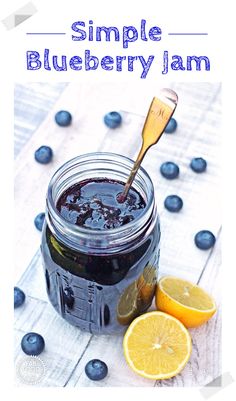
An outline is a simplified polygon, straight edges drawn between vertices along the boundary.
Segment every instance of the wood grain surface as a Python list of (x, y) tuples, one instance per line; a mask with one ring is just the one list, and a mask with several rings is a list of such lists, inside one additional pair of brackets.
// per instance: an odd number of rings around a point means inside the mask
[[(218, 312), (208, 323), (196, 329), (191, 329), (193, 344), (193, 350), (190, 361), (179, 375), (172, 379), (161, 381), (151, 381), (138, 376), (130, 370), (125, 361), (122, 350), (122, 336), (97, 336), (82, 332), (64, 321), (54, 310), (47, 298), (39, 249), (41, 236), (33, 224), (34, 217), (45, 208), (45, 196), (49, 180), (54, 171), (67, 160), (80, 154), (96, 151), (109, 151), (123, 154), (134, 159), (137, 154), (141, 139), (141, 131), (149, 104), (157, 89), (153, 86), (99, 83), (90, 85), (81, 83), (65, 85), (60, 96), (54, 106), (50, 106), (47, 116), (33, 135), (29, 135), (17, 153), (15, 175), (15, 219), (16, 233), (15, 250), (16, 256), (15, 283), (25, 291), (27, 297), (24, 305), (15, 311), (15, 356), (17, 364), (24, 356), (20, 343), (22, 336), (29, 331), (39, 332), (45, 337), (46, 349), (40, 356), (46, 365), (45, 375), (40, 385), (46, 387), (80, 387), (84, 386), (119, 387), (140, 387), (203, 386), (221, 374), (221, 303), (220, 290), (221, 242), (220, 177), (219, 155), (220, 151), (221, 95), (221, 88), (219, 84), (205, 83), (200, 84), (176, 83), (169, 85), (179, 94), (179, 103), (175, 115), (178, 122), (177, 131), (173, 134), (164, 134), (158, 145), (151, 149), (144, 160), (143, 165), (149, 173), (154, 183), (158, 209), (160, 215), (162, 236), (161, 241), (160, 276), (168, 274), (179, 276), (199, 284), (215, 297), (218, 307)], [(109, 368), (109, 375), (100, 382), (91, 382), (83, 372), (86, 362), (94, 358), (99, 358), (105, 361)], [(210, 229), (217, 238), (214, 248), (208, 251), (201, 251), (194, 245), (193, 236), (201, 229)], [(34, 161), (34, 151), (43, 144), (51, 146), (54, 152), (53, 162), (48, 165), (40, 165)], [(165, 161), (174, 161), (180, 166), (180, 175), (178, 179), (169, 181), (162, 177), (159, 171), (160, 165)], [(180, 213), (174, 214), (164, 209), (163, 203), (166, 195), (177, 194), (183, 198), (184, 206)], [(104, 113), (112, 110), (119, 110), (123, 118), (123, 124), (115, 130), (107, 129), (103, 122)], [(67, 109), (73, 114), (73, 124), (66, 128), (59, 128), (54, 121), (55, 112), (61, 109)], [(202, 174), (196, 174), (188, 167), (191, 159), (199, 156), (204, 157), (208, 163), (207, 171)], [(24, 385), (16, 374), (16, 385), (20, 386)], [(22, 128), (27, 120), (27, 115), (22, 121)]]

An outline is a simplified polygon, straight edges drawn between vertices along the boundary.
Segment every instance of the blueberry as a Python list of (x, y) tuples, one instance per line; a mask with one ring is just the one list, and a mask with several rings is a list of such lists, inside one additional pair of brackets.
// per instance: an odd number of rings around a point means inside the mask
[(62, 127), (65, 127), (70, 125), (72, 121), (72, 115), (67, 111), (62, 110), (58, 112), (57, 112), (55, 116), (55, 120), (58, 125)]
[(85, 367), (85, 372), (89, 379), (97, 381), (100, 380), (104, 379), (107, 375), (108, 371), (107, 365), (102, 361), (97, 359), (93, 359), (88, 362)]
[(166, 133), (172, 133), (176, 130), (177, 126), (177, 121), (173, 118), (171, 118), (166, 127), (164, 131)]
[(183, 201), (182, 200), (179, 196), (175, 195), (170, 195), (168, 196), (167, 196), (164, 202), (164, 205), (167, 210), (171, 212), (178, 212), (182, 209), (183, 205)]
[(108, 113), (104, 116), (104, 121), (106, 125), (110, 128), (114, 128), (118, 127), (121, 123), (122, 122), (122, 118), (120, 114), (117, 112), (113, 111)]
[(35, 227), (40, 231), (42, 231), (43, 226), (45, 218), (45, 213), (40, 213), (35, 217), (34, 221)]
[(168, 179), (175, 179), (179, 174), (179, 169), (178, 165), (172, 162), (166, 162), (162, 164), (160, 168), (160, 171), (163, 176)]
[(207, 166), (207, 164), (206, 160), (200, 157), (196, 158), (193, 158), (191, 161), (190, 166), (193, 171), (197, 173), (201, 173), (205, 171)]
[(197, 233), (194, 238), (195, 243), (198, 248), (203, 250), (207, 250), (214, 246), (216, 240), (215, 237), (212, 232), (211, 232), (207, 230), (202, 230)]
[(34, 156), (36, 161), (42, 164), (46, 164), (50, 162), (52, 160), (53, 154), (52, 149), (48, 146), (42, 146), (36, 150)]
[(43, 337), (39, 334), (32, 332), (31, 332), (24, 335), (21, 341), (21, 347), (25, 354), (26, 353), (28, 355), (37, 355), (41, 354), (45, 347), (45, 343)]
[(18, 308), (19, 307), (24, 303), (25, 299), (25, 295), (23, 291), (19, 288), (18, 287), (14, 287), (14, 308)]

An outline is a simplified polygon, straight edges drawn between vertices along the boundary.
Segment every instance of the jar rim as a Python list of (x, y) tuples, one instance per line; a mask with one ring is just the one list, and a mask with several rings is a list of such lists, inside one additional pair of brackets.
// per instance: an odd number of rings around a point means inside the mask
[(112, 235), (119, 238), (122, 233), (127, 235), (134, 223), (140, 228), (142, 227), (147, 219), (146, 216), (151, 214), (155, 204), (154, 195), (154, 189), (152, 181), (146, 170), (141, 165), (136, 175), (134, 182), (139, 178), (147, 182), (149, 191), (145, 208), (136, 219), (122, 226), (106, 230), (99, 230), (90, 228), (88, 229), (74, 224), (65, 219), (59, 212), (56, 207), (56, 203), (53, 197), (53, 190), (58, 181), (63, 173), (68, 172), (76, 166), (84, 161), (85, 163), (94, 161), (96, 162), (109, 161), (116, 164), (119, 166), (123, 162), (123, 167), (130, 168), (127, 172), (129, 174), (133, 166), (134, 162), (133, 160), (125, 156), (116, 153), (108, 152), (92, 152), (77, 156), (71, 159), (59, 167), (53, 175), (49, 183), (47, 194), (47, 206), (49, 214), (59, 227), (66, 226), (67, 231), (74, 235), (76, 234), (85, 238), (89, 236), (94, 239), (97, 237), (104, 238), (109, 235)]

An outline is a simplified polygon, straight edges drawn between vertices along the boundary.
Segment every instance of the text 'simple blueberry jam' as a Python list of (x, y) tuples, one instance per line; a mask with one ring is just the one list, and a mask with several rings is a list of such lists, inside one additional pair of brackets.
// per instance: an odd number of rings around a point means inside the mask
[(81, 329), (97, 334), (101, 333), (106, 334), (123, 332), (133, 319), (148, 309), (152, 302), (156, 287), (159, 255), (160, 227), (156, 208), (152, 181), (144, 169), (140, 168), (124, 203), (119, 203), (118, 196), (123, 190), (126, 181), (133, 166), (133, 161), (123, 156), (111, 153), (91, 153), (74, 158), (59, 168), (50, 181), (47, 196), (46, 221), (44, 225), (41, 247), (48, 295), (53, 306), (64, 319)]

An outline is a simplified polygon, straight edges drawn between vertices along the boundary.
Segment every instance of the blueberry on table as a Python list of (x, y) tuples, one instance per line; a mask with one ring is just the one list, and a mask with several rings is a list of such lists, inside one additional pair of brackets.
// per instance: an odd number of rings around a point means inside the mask
[(58, 125), (62, 127), (66, 127), (70, 125), (72, 121), (72, 114), (71, 116), (70, 112), (64, 110), (60, 110), (62, 111), (57, 112), (55, 116), (55, 120)]
[(42, 231), (43, 226), (45, 218), (45, 213), (40, 213), (35, 217), (34, 221), (35, 227), (40, 231)]
[(41, 354), (45, 347), (45, 343), (43, 338), (40, 334), (32, 332), (31, 332), (24, 335), (21, 341), (21, 347), (25, 354), (30, 355), (36, 356), (40, 354)]
[(175, 131), (177, 127), (177, 121), (173, 118), (171, 118), (166, 127), (164, 131), (166, 133), (171, 133), (175, 132)]
[(178, 165), (172, 162), (166, 162), (162, 164), (160, 168), (160, 171), (163, 176), (168, 179), (174, 179), (178, 177), (179, 173), (179, 169)]
[(36, 150), (34, 156), (36, 161), (42, 164), (47, 164), (52, 160), (53, 154), (52, 149), (48, 146), (42, 145), (44, 146), (42, 146)]
[(92, 380), (96, 381), (104, 379), (107, 375), (108, 371), (107, 365), (102, 361), (97, 359), (93, 359), (88, 362), (85, 367), (85, 372), (88, 378)]
[(207, 230), (202, 230), (197, 233), (194, 238), (195, 243), (198, 248), (203, 250), (207, 250), (214, 246), (216, 239), (213, 233)]
[(181, 198), (177, 195), (171, 195), (167, 196), (164, 202), (164, 205), (167, 210), (171, 212), (178, 212), (182, 209), (183, 205), (183, 202)]
[(14, 287), (14, 308), (18, 308), (19, 307), (24, 303), (25, 299), (25, 295), (23, 291), (18, 287)]
[(106, 125), (110, 128), (114, 128), (118, 127), (121, 123), (122, 122), (122, 118), (120, 114), (120, 113), (114, 111), (107, 113), (104, 117), (104, 121)]
[(193, 171), (197, 173), (201, 173), (205, 171), (207, 166), (207, 164), (206, 160), (200, 157), (196, 158), (193, 158), (191, 161), (190, 166)]

